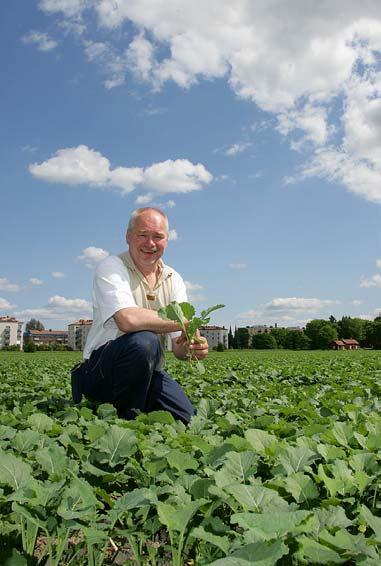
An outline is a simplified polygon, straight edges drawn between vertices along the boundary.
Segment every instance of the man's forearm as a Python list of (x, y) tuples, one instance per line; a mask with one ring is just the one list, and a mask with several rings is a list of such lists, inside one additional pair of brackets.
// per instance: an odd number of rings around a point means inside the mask
[(158, 333), (167, 333), (181, 330), (180, 326), (177, 322), (164, 320), (159, 317), (155, 311), (143, 308), (134, 307), (119, 310), (114, 315), (114, 319), (120, 331), (125, 332), (134, 332), (146, 330)]

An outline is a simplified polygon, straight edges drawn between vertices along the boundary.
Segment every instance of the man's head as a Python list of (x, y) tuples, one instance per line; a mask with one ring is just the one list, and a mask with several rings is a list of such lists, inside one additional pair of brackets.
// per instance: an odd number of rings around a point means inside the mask
[(157, 208), (151, 207), (145, 207), (136, 210), (132, 213), (129, 222), (126, 235), (126, 240), (129, 246), (129, 251), (132, 258), (137, 267), (143, 272), (155, 269), (158, 261), (163, 254), (168, 242), (168, 219), (164, 212)]

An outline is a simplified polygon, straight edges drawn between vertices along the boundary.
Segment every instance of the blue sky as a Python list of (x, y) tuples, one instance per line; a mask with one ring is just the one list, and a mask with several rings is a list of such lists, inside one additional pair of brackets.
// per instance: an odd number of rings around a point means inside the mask
[(275, 324), (283, 326), (303, 325), (312, 318), (349, 315), (373, 319), (381, 310), (381, 67), (381, 4), (376, 0), (363, 3), (339, 0), (320, 4), (287, 0), (196, 0), (191, 3), (181, 0), (16, 0), (2, 3), (0, 25), (2, 84), (1, 94), (2, 232), (0, 275), (0, 312), (26, 320), (39, 317), (47, 328), (63, 328), (74, 319), (91, 317), (92, 269), (104, 256), (124, 250), (124, 231), (131, 211), (147, 203), (165, 208), (170, 220), (171, 236), (165, 261), (179, 271), (187, 282), (190, 298), (199, 309), (221, 302), (227, 307), (214, 315), (213, 322), (228, 325)]

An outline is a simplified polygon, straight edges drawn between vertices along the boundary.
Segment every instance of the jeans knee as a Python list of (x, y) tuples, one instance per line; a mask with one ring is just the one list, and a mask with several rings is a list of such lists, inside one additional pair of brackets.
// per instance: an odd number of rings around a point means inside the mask
[(159, 336), (156, 333), (148, 331), (141, 331), (130, 334), (130, 347), (133, 348), (135, 354), (141, 358), (147, 360), (155, 360), (160, 354), (161, 349)]

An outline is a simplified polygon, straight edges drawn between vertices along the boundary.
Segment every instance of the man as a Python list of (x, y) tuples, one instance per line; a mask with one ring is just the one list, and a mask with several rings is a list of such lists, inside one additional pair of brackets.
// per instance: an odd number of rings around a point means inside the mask
[(112, 403), (116, 408), (120, 417), (130, 419), (136, 417), (136, 411), (168, 410), (176, 418), (187, 424), (195, 411), (183, 390), (163, 369), (163, 344), (166, 334), (171, 333), (173, 352), (178, 359), (186, 360), (191, 349), (198, 359), (203, 360), (209, 351), (206, 339), (199, 343), (187, 344), (178, 322), (160, 319), (156, 310), (172, 301), (182, 302), (187, 300), (185, 285), (180, 275), (160, 260), (168, 244), (168, 218), (159, 208), (144, 207), (133, 212), (128, 225), (126, 236), (129, 250), (117, 256), (109, 256), (98, 265), (94, 279), (93, 306), (93, 323), (86, 342), (83, 364), (72, 372), (73, 399), (78, 403), (83, 393), (89, 399)]

